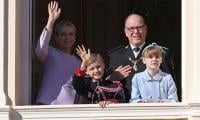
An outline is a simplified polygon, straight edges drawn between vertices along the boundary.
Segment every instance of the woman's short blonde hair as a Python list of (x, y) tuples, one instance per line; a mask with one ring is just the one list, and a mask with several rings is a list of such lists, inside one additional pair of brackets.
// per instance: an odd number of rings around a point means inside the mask
[(68, 28), (68, 26), (74, 29), (75, 34), (76, 32), (76, 27), (75, 26), (71, 21), (67, 20), (62, 20), (56, 24), (55, 27), (55, 34), (58, 35), (60, 34), (62, 28), (67, 26)]

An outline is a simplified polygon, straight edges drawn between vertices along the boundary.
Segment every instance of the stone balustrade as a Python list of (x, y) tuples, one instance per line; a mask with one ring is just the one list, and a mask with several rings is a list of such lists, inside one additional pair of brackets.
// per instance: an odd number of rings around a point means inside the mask
[(138, 104), (111, 104), (107, 107), (103, 109), (99, 107), (99, 105), (98, 104), (70, 105), (58, 105), (26, 106), (8, 106), (0, 107), (0, 120), (54, 120), (67, 120), (65, 119), (75, 120), (79, 119), (84, 120), (103, 120), (117, 120), (115, 119), (126, 120), (200, 120), (200, 104), (196, 103), (191, 104), (177, 103), (142, 103)]

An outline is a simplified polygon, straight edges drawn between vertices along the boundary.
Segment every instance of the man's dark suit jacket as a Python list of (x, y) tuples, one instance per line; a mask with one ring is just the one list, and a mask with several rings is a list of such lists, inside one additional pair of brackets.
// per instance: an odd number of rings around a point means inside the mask
[[(132, 77), (133, 77), (135, 73), (141, 72), (145, 70), (146, 68), (145, 63), (144, 65), (141, 58), (143, 49), (149, 44), (145, 44), (138, 54), (137, 58), (136, 59), (130, 45), (124, 47), (124, 46), (119, 47), (112, 50), (108, 53), (109, 61), (109, 72), (113, 72), (117, 67), (121, 65), (126, 66), (124, 65), (129, 65), (133, 66), (133, 64), (129, 59), (131, 58), (133, 60), (139, 60), (139, 62), (137, 64), (138, 70), (136, 71), (132, 70), (132, 71), (128, 77), (122, 80), (121, 81), (121, 82), (124, 86), (125, 95), (126, 99), (126, 103), (127, 101), (128, 103), (131, 96)], [(163, 72), (170, 73), (174, 78), (175, 80), (175, 76), (172, 63), (171, 62), (171, 58), (168, 54), (168, 50), (165, 48), (163, 48), (165, 52), (164, 51), (163, 63), (161, 64), (161, 68)]]

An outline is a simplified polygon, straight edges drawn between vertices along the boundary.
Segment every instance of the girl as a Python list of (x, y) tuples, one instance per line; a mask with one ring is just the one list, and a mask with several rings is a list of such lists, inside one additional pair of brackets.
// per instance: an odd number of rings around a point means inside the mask
[(163, 58), (163, 49), (159, 46), (157, 44), (153, 43), (153, 44), (148, 46), (144, 49), (142, 54), (143, 58), (143, 62), (146, 66), (146, 70), (143, 72), (142, 72), (135, 74), (132, 80), (132, 89), (130, 102), (135, 103), (140, 102), (144, 103), (151, 102), (161, 103), (159, 102), (177, 102), (178, 100), (177, 95), (177, 91), (176, 86), (171, 75), (163, 72), (160, 70), (160, 66), (162, 62)]

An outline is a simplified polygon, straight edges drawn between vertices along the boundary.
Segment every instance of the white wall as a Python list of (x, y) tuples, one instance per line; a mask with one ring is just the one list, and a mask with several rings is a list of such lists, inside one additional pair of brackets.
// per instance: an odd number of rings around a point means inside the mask
[(4, 91), (4, 56), (3, 58), (4, 54), (4, 0), (1, 0), (0, 3), (0, 99), (1, 103), (0, 101), (0, 106), (7, 104), (6, 103), (6, 101)]
[(182, 90), (183, 102), (187, 102), (191, 103), (196, 102), (200, 102), (200, 95), (198, 94), (199, 90), (199, 84), (200, 86), (199, 77), (198, 66), (200, 66), (198, 54), (199, 54), (198, 48), (199, 48), (198, 44), (199, 44), (198, 40), (200, 37), (198, 36), (197, 25), (198, 24), (197, 19), (198, 10), (200, 10), (200, 4), (197, 4), (198, 0), (182, 0), (183, 5), (182, 6), (182, 51), (182, 87), (183, 89)]

